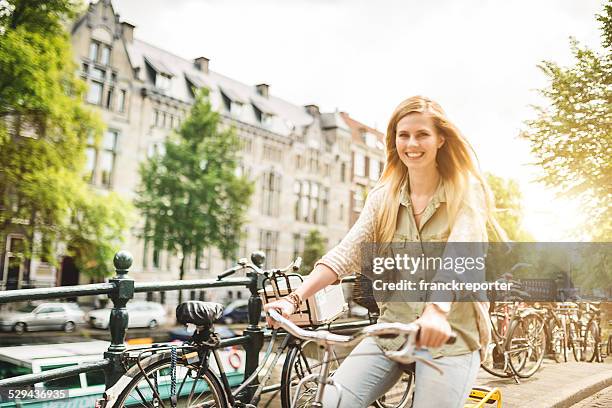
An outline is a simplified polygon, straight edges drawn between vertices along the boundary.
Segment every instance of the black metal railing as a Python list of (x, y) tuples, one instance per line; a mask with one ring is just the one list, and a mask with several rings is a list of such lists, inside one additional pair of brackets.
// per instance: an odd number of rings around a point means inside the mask
[[(246, 278), (227, 278), (223, 280), (209, 279), (168, 281), (164, 282), (135, 282), (128, 274), (132, 261), (132, 255), (126, 251), (119, 251), (113, 259), (116, 275), (106, 283), (47, 288), (25, 289), (0, 292), (0, 304), (23, 301), (56, 299), (105, 294), (112, 300), (113, 304), (110, 314), (109, 328), (111, 336), (111, 344), (101, 360), (95, 362), (83, 363), (73, 367), (58, 368), (35, 374), (28, 374), (4, 379), (0, 379), (0, 387), (8, 387), (27, 386), (102, 369), (105, 374), (105, 383), (107, 390), (126, 372), (122, 360), (122, 354), (126, 349), (125, 337), (128, 324), (128, 314), (126, 306), (136, 293), (191, 289), (201, 289), (222, 287), (245, 286), (251, 291), (248, 305), (249, 323), (241, 336), (222, 340), (219, 347), (239, 345), (245, 347), (246, 357), (244, 378), (248, 378), (256, 369), (259, 364), (259, 353), (263, 346), (265, 335), (259, 324), (262, 307), (262, 301), (258, 291), (262, 286), (262, 277), (254, 272), (247, 272)], [(360, 321), (358, 322), (338, 323), (325, 327), (336, 331), (353, 331), (370, 323), (370, 321)], [(343, 282), (353, 281), (354, 277), (344, 278)], [(261, 264), (266, 258), (260, 258)], [(264, 266), (256, 263), (258, 267)]]

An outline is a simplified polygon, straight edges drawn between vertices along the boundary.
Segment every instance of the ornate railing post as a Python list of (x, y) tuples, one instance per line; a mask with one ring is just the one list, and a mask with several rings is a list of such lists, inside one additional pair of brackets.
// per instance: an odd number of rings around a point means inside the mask
[[(258, 292), (262, 288), (263, 280), (263, 276), (253, 271), (249, 271), (247, 274), (251, 281), (248, 287), (251, 293), (248, 304), (248, 309), (249, 323), (246, 329), (244, 330), (243, 335), (249, 336), (250, 340), (245, 345), (246, 358), (244, 379), (248, 378), (257, 368), (259, 364), (259, 354), (262, 348), (264, 338), (262, 329), (259, 324), (262, 308), (262, 300)], [(265, 253), (261, 251), (256, 251), (251, 254), (251, 261), (261, 269), (265, 262)], [(240, 397), (241, 401), (246, 401), (250, 400), (258, 384), (256, 378)]]
[(126, 349), (125, 340), (126, 332), (128, 325), (128, 313), (126, 307), (127, 302), (134, 297), (134, 281), (127, 274), (133, 260), (132, 255), (126, 251), (120, 251), (115, 256), (113, 260), (116, 272), (116, 276), (108, 281), (115, 285), (115, 290), (109, 296), (113, 303), (113, 307), (110, 313), (110, 319), (109, 326), (111, 334), (111, 343), (108, 349), (103, 356), (111, 361), (105, 372), (105, 381), (107, 389), (113, 385), (125, 372), (121, 360), (121, 355)]

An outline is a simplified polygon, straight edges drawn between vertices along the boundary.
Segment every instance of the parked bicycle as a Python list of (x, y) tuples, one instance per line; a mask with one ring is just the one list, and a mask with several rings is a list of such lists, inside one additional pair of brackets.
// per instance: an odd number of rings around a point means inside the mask
[(491, 342), (489, 343), (488, 358), (481, 363), (482, 368), (491, 374), (503, 378), (514, 378), (515, 382), (520, 383), (519, 378), (527, 378), (533, 375), (541, 366), (545, 354), (546, 338), (545, 323), (539, 312), (530, 307), (526, 307), (523, 302), (529, 295), (521, 290), (518, 282), (512, 281), (514, 288), (500, 301), (492, 301), (490, 315), (492, 330)]

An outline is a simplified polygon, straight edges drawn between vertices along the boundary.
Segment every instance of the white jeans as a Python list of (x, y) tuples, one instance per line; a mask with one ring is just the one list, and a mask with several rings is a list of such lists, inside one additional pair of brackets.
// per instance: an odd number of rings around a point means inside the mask
[[(342, 386), (342, 396), (339, 404), (336, 388), (329, 386), (325, 387), (323, 402), (323, 408), (366, 408), (378, 398), (387, 392), (400, 378), (404, 367), (386, 357), (373, 338), (366, 338), (356, 347), (342, 363), (334, 375), (333, 380)], [(444, 371), (442, 375), (427, 365), (420, 362), (416, 362), (415, 389), (413, 401), (413, 408), (462, 408), (475, 381), (480, 364), (479, 352), (475, 351), (464, 355), (439, 358), (435, 360), (436, 365)], [(428, 355), (427, 350), (420, 351)]]

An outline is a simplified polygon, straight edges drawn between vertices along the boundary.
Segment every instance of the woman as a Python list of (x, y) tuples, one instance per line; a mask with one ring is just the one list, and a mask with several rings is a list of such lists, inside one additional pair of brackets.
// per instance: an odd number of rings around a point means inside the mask
[[(371, 243), (443, 241), (450, 242), (487, 242), (487, 224), (501, 232), (492, 215), (490, 193), (474, 162), (471, 148), (437, 103), (419, 95), (403, 101), (395, 110), (388, 125), (386, 139), (387, 161), (379, 183), (370, 193), (358, 220), (341, 242), (318, 261), (308, 280), (291, 295), (263, 306), (265, 310), (276, 309), (286, 316), (292, 314), (301, 300), (309, 297), (324, 287), (360, 270), (360, 243)], [(413, 407), (462, 407), (474, 382), (480, 364), (482, 345), (488, 343), (489, 329), (485, 305), (475, 302), (390, 302), (378, 304), (382, 312), (379, 321), (417, 322), (421, 326), (420, 345), (429, 349), (444, 373), (440, 374), (427, 365), (417, 362), (415, 375), (416, 381)], [(377, 339), (367, 338), (358, 345), (336, 371), (334, 378), (343, 388), (341, 407), (366, 407), (391, 387), (402, 375), (402, 367), (385, 356), (383, 350), (398, 349), (403, 339)], [(336, 407), (337, 397), (334, 387), (326, 387), (324, 407)], [(445, 344), (452, 330), (458, 334), (457, 341), (452, 345)]]

